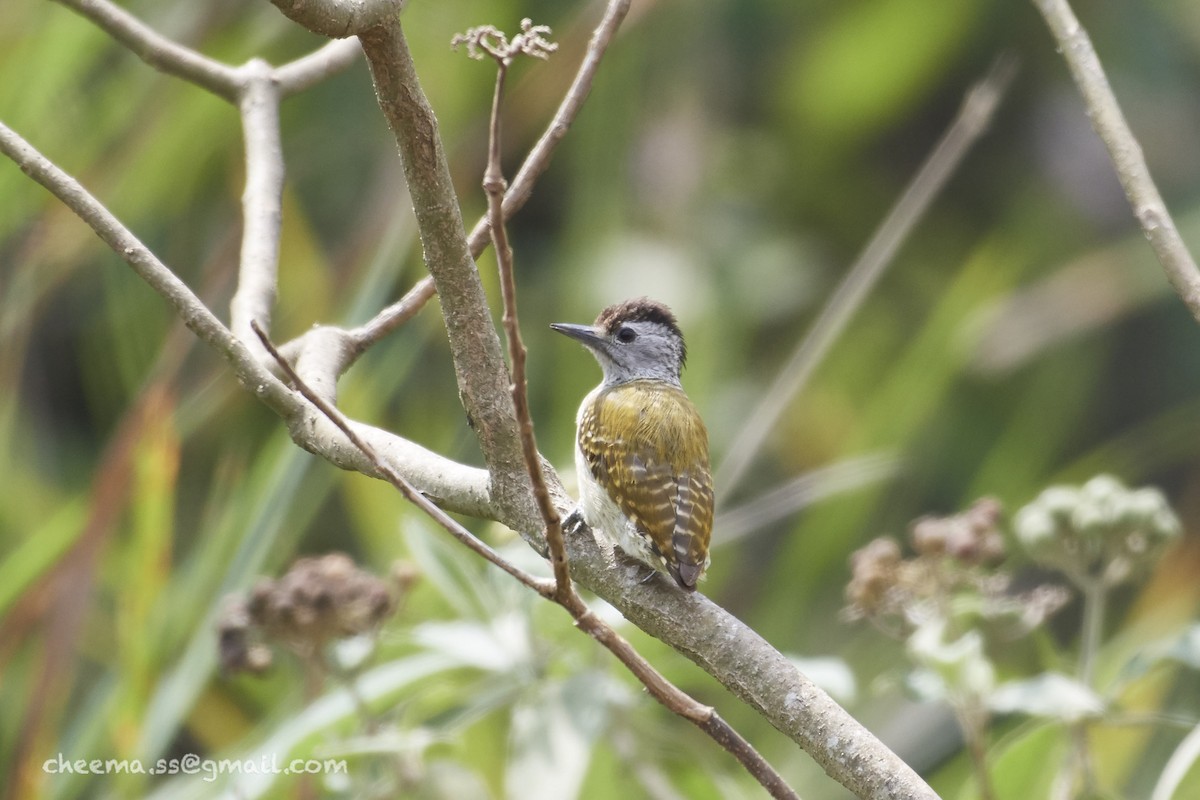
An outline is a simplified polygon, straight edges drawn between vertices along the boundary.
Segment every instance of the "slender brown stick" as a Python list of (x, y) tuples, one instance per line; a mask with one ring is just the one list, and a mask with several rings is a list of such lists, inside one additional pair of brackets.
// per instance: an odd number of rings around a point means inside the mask
[[(504, 200), (504, 219), (508, 219), (523, 206), (530, 196), (535, 182), (548, 167), (554, 151), (573, 123), (589, 94), (600, 63), (630, 8), (631, 0), (610, 0), (601, 21), (594, 30), (584, 58), (572, 83), (548, 127), (529, 154), (511, 183)], [(489, 238), (488, 215), (484, 215), (472, 229), (468, 238), (472, 254), (476, 257), (486, 248)]]
[(521, 439), (523, 456), (539, 512), (545, 524), (545, 536), (556, 583), (558, 600), (562, 603), (573, 591), (563, 537), (562, 522), (544, 478), (528, 401), (526, 369), (527, 352), (521, 336), (517, 306), (512, 250), (509, 244), (505, 227), (503, 207), (506, 185), (501, 164), (501, 105), (506, 76), (512, 58), (508, 56), (496, 57), (497, 72), (490, 118), (488, 157), (483, 186), (487, 198), (489, 226), (499, 269), (501, 291), (504, 308), (503, 321), (506, 334), (512, 379), (511, 391)]
[(1134, 214), (1173, 287), (1196, 320), (1200, 322), (1200, 270), (1182, 239), (1149, 171), (1141, 148), (1122, 112), (1091, 41), (1066, 0), (1033, 0), (1053, 35), (1085, 102), (1092, 125), (1107, 148)]

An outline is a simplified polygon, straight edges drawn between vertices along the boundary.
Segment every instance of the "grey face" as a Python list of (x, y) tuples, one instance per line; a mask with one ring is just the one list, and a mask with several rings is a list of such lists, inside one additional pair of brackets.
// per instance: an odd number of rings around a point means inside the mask
[(605, 384), (612, 385), (639, 379), (653, 379), (679, 384), (684, 358), (683, 340), (675, 331), (660, 322), (646, 320), (626, 321), (614, 320), (605, 327), (560, 323), (551, 324), (552, 328), (583, 343), (593, 353), (603, 370)]

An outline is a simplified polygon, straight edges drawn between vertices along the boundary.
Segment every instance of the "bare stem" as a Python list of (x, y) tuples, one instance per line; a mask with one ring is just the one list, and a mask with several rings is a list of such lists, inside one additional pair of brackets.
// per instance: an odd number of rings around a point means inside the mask
[[(1075, 581), (1083, 596), (1083, 615), (1078, 668), (1078, 681), (1089, 689), (1094, 689), (1094, 671), (1103, 634), (1108, 588), (1104, 579), (1084, 574), (1076, 576)], [(1094, 792), (1096, 785), (1095, 771), (1089, 743), (1089, 721), (1083, 718), (1072, 726), (1072, 752), (1071, 759), (1074, 775), (1071, 783), (1077, 791)]]
[(1200, 322), (1200, 271), (1182, 239), (1149, 171), (1141, 147), (1126, 121), (1089, 37), (1073, 13), (1067, 0), (1032, 0), (1042, 14), (1068, 66), (1087, 107), (1092, 125), (1106, 146), (1133, 212), (1170, 282), (1196, 320)]
[(973, 695), (964, 700), (953, 704), (975, 776), (981, 800), (995, 800), (995, 794), (987, 764), (986, 743), (987, 713), (979, 697)]
[(562, 601), (573, 591), (563, 537), (562, 521), (549, 492), (544, 476), (528, 402), (526, 368), (527, 352), (521, 336), (517, 306), (513, 259), (504, 223), (503, 202), (506, 187), (501, 164), (501, 103), (509, 59), (499, 58), (489, 128), (488, 160), (483, 185), (487, 198), (491, 234), (498, 263), (502, 298), (504, 306), (503, 322), (506, 334), (512, 379), (511, 390), (521, 438), (523, 456), (538, 508), (545, 526), (545, 536), (556, 583), (558, 598)]
[[(599, 64), (629, 11), (631, 0), (610, 0), (601, 21), (593, 32), (586, 54), (572, 83), (548, 127), (530, 153), (512, 181), (504, 200), (504, 216), (506, 220), (527, 201), (538, 178), (548, 167), (554, 151), (573, 123), (591, 90)], [(476, 258), (485, 249), (490, 237), (486, 214), (473, 227), (468, 238), (472, 253)]]

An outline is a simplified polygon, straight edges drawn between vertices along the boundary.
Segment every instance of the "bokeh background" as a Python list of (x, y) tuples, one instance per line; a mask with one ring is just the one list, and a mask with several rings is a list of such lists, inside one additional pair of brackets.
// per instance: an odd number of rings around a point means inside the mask
[[(1061, 59), (1033, 4), (1003, 0), (725, 0), (703, 3), (636, 0), (584, 110), (525, 209), (511, 224), (539, 445), (570, 480), (574, 410), (600, 373), (582, 349), (546, 329), (551, 321), (589, 321), (606, 303), (646, 293), (674, 307), (691, 345), (685, 384), (707, 419), (718, 465), (828, 297), (996, 55), (1009, 51), (1021, 67), (999, 112), (800, 396), (791, 403), (740, 483), (722, 494), (722, 511), (739, 509), (792, 477), (864, 456), (886, 456), (894, 468), (727, 542), (719, 530), (706, 593), (829, 681), (849, 707), (949, 797), (974, 796), (952, 715), (903, 692), (903, 646), (839, 618), (850, 553), (878, 534), (901, 535), (918, 515), (953, 512), (988, 494), (1015, 510), (1048, 485), (1110, 471), (1130, 484), (1162, 486), (1188, 528), (1200, 504), (1200, 330), (1170, 289), (1142, 237)], [(448, 543), (384, 484), (338, 470), (292, 445), (285, 430), (88, 229), (8, 162), (0, 166), (0, 781), (12, 796), (211, 796), (221, 781), (44, 775), (43, 759), (348, 751), (358, 782), (265, 780), (241, 796), (387, 792), (403, 764), (411, 796), (501, 796), (549, 785), (549, 796), (753, 797), (758, 791), (712, 743), (655, 705), (556, 609), (546, 609)], [(0, 29), (0, 118), (86, 185), (224, 318), (234, 284), (243, 164), (237, 110), (197, 88), (159, 74), (85, 20), (54, 3), (12, 0)], [(317, 323), (360, 324), (424, 274), (401, 170), (362, 62), (282, 106), (287, 178), (276, 338), (283, 341)], [(298, 663), (282, 654), (268, 677), (218, 676), (213, 626), (225, 596), (305, 555), (337, 549), (382, 576), (403, 559), (423, 575), (373, 655), (383, 732), (371, 737), (351, 711), (309, 705)], [(439, 117), (468, 225), (483, 212), (482, 175), (493, 70), (448, 47), (452, 34), (488, 22), (513, 31), (524, 15), (553, 27), (560, 49), (550, 62), (517, 65), (505, 106), (505, 162), (511, 173), (553, 113), (603, 8), (600, 2), (411, 0), (403, 18), (426, 91)], [(1078, 8), (1185, 240), (1200, 249), (1200, 6), (1190, 0), (1105, 0)], [(435, 303), (355, 365), (339, 386), (344, 410), (462, 461), (480, 462), (460, 406)], [(159, 31), (233, 64), (258, 55), (280, 64), (321, 45), (266, 4), (135, 2), (123, 4)], [(1183, 629), (1200, 599), (1200, 549), (1188, 534), (1149, 577), (1119, 594), (1108, 634), (1143, 641)], [(845, 797), (804, 754), (682, 657), (627, 627), (623, 630), (671, 677), (738, 726), (807, 798)], [(1102, 773), (1115, 791), (1142, 797), (1185, 728), (1148, 725), (1110, 734)], [(1163, 677), (1148, 705), (1194, 720), (1200, 701), (1188, 672)], [(1056, 619), (1055, 640), (1070, 653), (1079, 617), (1071, 606)], [(492, 524), (468, 524), (519, 557), (523, 544)], [(995, 740), (1020, 736), (1022, 720), (999, 720)], [(494, 306), (498, 296), (490, 253), (480, 263)]]

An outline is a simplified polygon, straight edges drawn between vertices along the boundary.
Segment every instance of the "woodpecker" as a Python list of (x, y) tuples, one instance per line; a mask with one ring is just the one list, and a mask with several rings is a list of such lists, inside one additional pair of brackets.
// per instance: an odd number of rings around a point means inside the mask
[(593, 325), (554, 323), (551, 328), (581, 342), (592, 352), (603, 370), (603, 381), (584, 398), (577, 416), (576, 462), (581, 494), (579, 512), (588, 525), (601, 531), (631, 557), (668, 574), (685, 590), (692, 591), (708, 566), (714, 502), (706, 426), (681, 386), (681, 373), (686, 361), (686, 345), (673, 313), (663, 304), (641, 297), (604, 308)]

